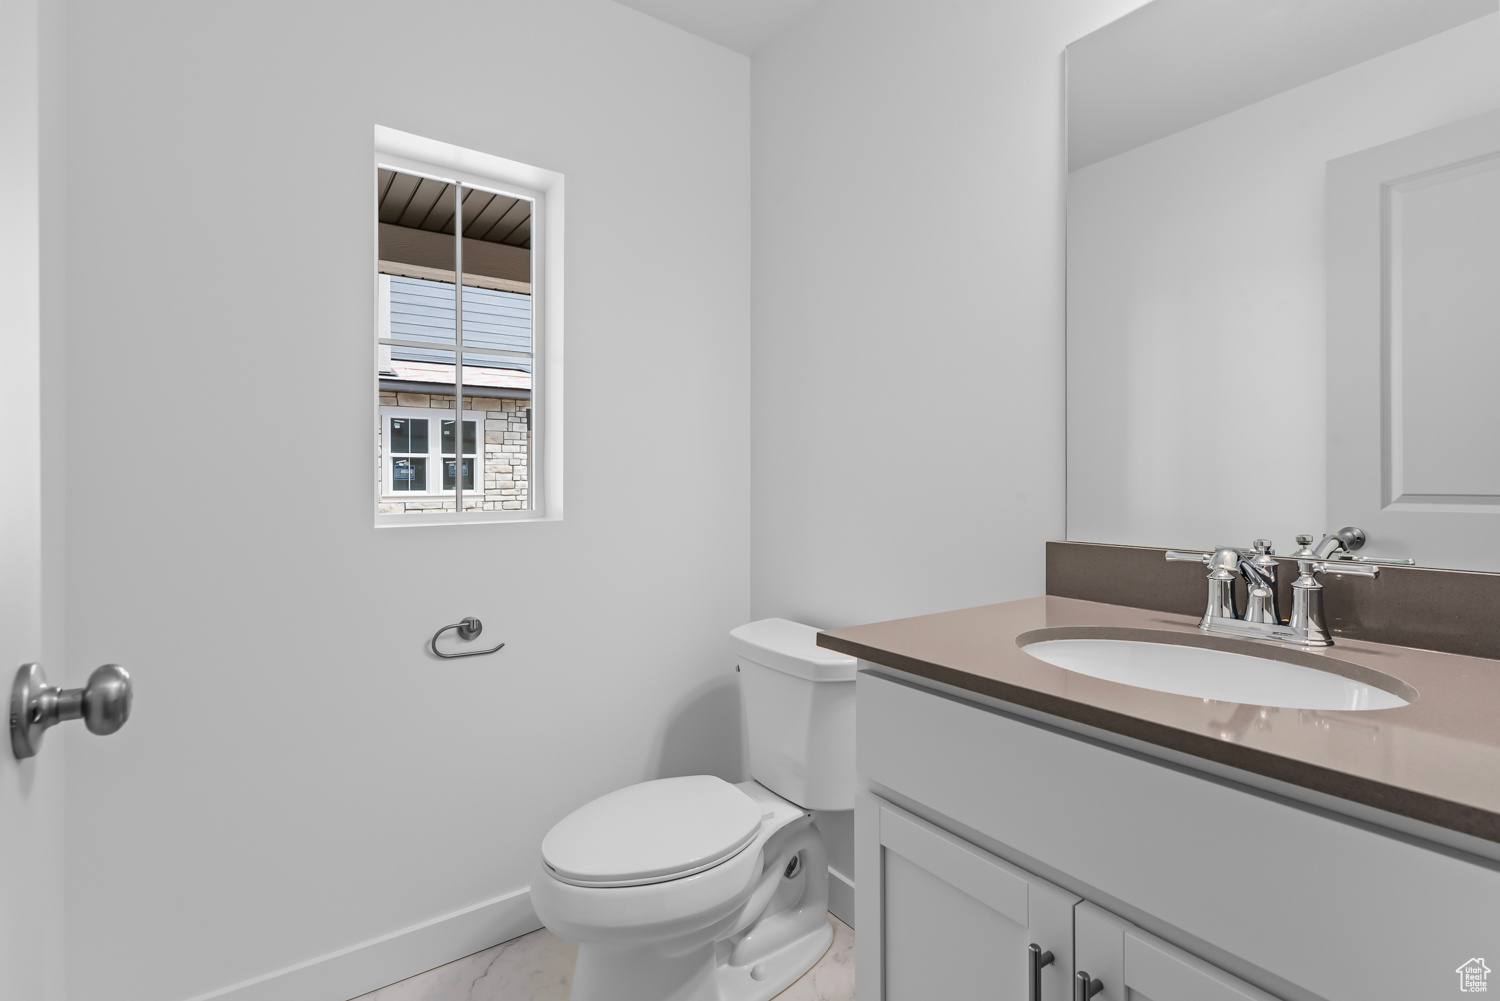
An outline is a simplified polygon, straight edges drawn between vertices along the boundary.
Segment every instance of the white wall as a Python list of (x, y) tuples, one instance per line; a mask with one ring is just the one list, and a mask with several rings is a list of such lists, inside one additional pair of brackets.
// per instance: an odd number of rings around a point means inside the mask
[[(1044, 540), (1063, 536), (1064, 482), (1062, 52), (1067, 44), (1138, 5), (1139, 0), (831, 0), (756, 57), (754, 68), (754, 270), (753, 611), (834, 627), (1042, 593)], [(834, 867), (853, 874), (847, 823), (828, 824)]]
[[(749, 616), (749, 60), (603, 0), (327, 4), (72, 0), (69, 26), (68, 480), (70, 644), (74, 681), (106, 659), (129, 665), (138, 683), (130, 726), (107, 740), (70, 732), (67, 818), (69, 1001), (177, 1001), (205, 994), (524, 889), (543, 833), (564, 813), (603, 791), (660, 774), (708, 771), (739, 779), (738, 704), (724, 633)], [(567, 516), (561, 523), (379, 529), (371, 528), (372, 128), (379, 123), (562, 172), (567, 176)], [(434, 629), (471, 613), (508, 648), (499, 656), (438, 662), (423, 653)], [(311, 997), (296, 977), (236, 997)], [(613, 416), (644, 396), (655, 403), (655, 421), (623, 424)], [(525, 914), (499, 909), (492, 941), (514, 933)], [(397, 978), (366, 963), (364, 990)], [(266, 272), (279, 271), (274, 300), (259, 292)]]
[(1286, 553), (1298, 533), (1323, 534), (1351, 518), (1326, 508), (1324, 174), (1328, 160), (1494, 109), (1500, 102), (1500, 15), (1491, 15), (1072, 173), (1069, 180), (1068, 313), (1068, 534), (1076, 540), (1205, 548), (1268, 536)]
[(1041, 593), (1044, 541), (1063, 532), (1062, 51), (1066, 44), (1139, 4), (1136, 0), (990, 2), (986, 0), (831, 0), (756, 58), (754, 93), (755, 268), (754, 285), (753, 599), (755, 615), (779, 614), (830, 627)]

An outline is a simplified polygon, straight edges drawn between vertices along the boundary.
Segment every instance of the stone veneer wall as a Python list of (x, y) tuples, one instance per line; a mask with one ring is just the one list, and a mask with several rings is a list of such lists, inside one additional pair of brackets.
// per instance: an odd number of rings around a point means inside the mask
[[(477, 417), (483, 412), (483, 444), (483, 501), (466, 492), (464, 510), (522, 510), (528, 506), (529, 488), (529, 400), (465, 397), (465, 409)], [(451, 395), (382, 392), (379, 406), (453, 411), (455, 398)], [(430, 497), (408, 500), (394, 500), (382, 494), (378, 509), (381, 514), (412, 512), (454, 511), (454, 500)], [(383, 437), (385, 421), (379, 422), (376, 474), (378, 491), (383, 485), (384, 442)], [(441, 469), (432, 469), (428, 476), (441, 477)], [(434, 424), (428, 433), (436, 435), (439, 429)]]

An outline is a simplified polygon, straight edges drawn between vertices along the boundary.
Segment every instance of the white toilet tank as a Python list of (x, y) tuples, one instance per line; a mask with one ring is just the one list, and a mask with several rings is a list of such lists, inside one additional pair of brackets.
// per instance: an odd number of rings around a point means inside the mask
[(751, 778), (788, 800), (808, 810), (848, 810), (854, 807), (855, 777), (855, 658), (816, 646), (817, 628), (783, 619), (772, 618), (755, 621), (731, 630), (730, 639), (738, 670), (747, 723)]

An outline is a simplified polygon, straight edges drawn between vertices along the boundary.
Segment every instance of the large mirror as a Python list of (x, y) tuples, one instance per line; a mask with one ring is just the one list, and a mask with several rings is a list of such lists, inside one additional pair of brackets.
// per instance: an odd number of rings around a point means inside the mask
[(1067, 535), (1070, 540), (1203, 549), (1271, 538), (1279, 555), (1293, 552), (1296, 537), (1356, 524), (1370, 539), (1360, 555), (1445, 567), (1500, 571), (1500, 13), (1494, 0), (1156, 0), (1068, 47)]

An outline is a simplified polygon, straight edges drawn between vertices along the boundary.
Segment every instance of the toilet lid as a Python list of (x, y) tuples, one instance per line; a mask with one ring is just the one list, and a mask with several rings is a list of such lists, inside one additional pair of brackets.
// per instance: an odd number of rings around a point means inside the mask
[(709, 868), (742, 851), (754, 838), (762, 822), (762, 808), (740, 789), (714, 776), (689, 776), (644, 782), (609, 793), (583, 806), (555, 825), (542, 841), (543, 862), (563, 881), (580, 885), (639, 885), (689, 875)]

